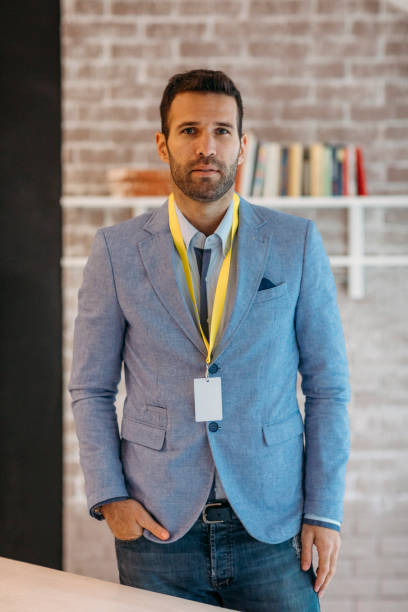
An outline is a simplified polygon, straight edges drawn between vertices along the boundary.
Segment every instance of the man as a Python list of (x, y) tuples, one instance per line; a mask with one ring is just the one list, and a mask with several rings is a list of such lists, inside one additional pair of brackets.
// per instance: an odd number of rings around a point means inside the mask
[[(349, 393), (344, 341), (336, 303), (336, 289), (321, 239), (312, 221), (251, 205), (234, 193), (235, 172), (244, 159), (246, 137), (242, 133), (242, 101), (238, 90), (226, 75), (218, 71), (197, 70), (173, 76), (168, 83), (161, 102), (162, 131), (155, 136), (160, 158), (171, 166), (172, 193), (166, 203), (156, 211), (97, 232), (84, 275), (75, 330), (73, 370), (70, 385), (90, 511), (94, 517), (105, 518), (115, 537), (120, 580), (125, 584), (247, 612), (320, 610), (319, 599), (334, 573), (340, 544), (345, 468), (349, 450), (347, 404)], [(114, 402), (123, 361), (127, 392), (119, 438)], [(306, 401), (304, 425), (296, 401), (296, 378), (299, 370)], [(312, 547), (316, 545), (319, 562), (316, 576), (312, 566)]]

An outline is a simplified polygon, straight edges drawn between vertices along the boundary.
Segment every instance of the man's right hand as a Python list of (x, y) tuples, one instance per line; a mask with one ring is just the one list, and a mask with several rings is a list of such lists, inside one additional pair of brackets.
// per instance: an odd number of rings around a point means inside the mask
[(160, 539), (167, 540), (170, 536), (167, 530), (157, 523), (142, 505), (134, 499), (127, 499), (105, 504), (101, 507), (101, 511), (107, 522), (109, 527), (116, 538), (120, 540), (126, 540), (137, 539), (143, 535), (143, 527), (147, 529)]

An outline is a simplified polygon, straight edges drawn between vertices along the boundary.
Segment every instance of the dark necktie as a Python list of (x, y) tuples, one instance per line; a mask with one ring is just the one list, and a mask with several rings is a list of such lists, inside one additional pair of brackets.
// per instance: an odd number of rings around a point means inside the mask
[(211, 255), (211, 249), (202, 249), (194, 246), (200, 278), (200, 323), (206, 338), (209, 339), (208, 315), (207, 296), (207, 290), (206, 281)]

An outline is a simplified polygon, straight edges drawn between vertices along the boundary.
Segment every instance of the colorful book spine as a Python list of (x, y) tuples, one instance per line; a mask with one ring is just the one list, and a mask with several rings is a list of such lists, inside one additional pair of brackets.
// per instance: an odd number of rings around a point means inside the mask
[(348, 196), (355, 196), (357, 193), (357, 186), (356, 163), (356, 151), (354, 145), (350, 145), (347, 147), (348, 155), (348, 160), (349, 164), (348, 171)]
[(236, 190), (244, 196), (266, 197), (289, 196), (293, 197), (306, 196), (320, 197), (325, 196), (344, 196), (367, 195), (366, 179), (362, 149), (353, 145), (320, 143), (305, 145), (298, 143), (283, 146), (275, 142), (259, 142), (254, 134), (250, 132), (245, 159), (237, 174)]
[(270, 142), (266, 144), (267, 151), (263, 195), (265, 197), (274, 197), (279, 196), (280, 182), (280, 164), (281, 148), (279, 143)]
[(253, 197), (263, 197), (266, 164), (267, 154), (267, 149), (265, 143), (260, 143), (258, 150), (256, 165), (253, 183), (252, 192)]
[(346, 148), (344, 145), (340, 145), (337, 149), (337, 154), (336, 159), (337, 157), (338, 177), (338, 183), (337, 190), (335, 195), (341, 196), (343, 192), (343, 169), (345, 161), (345, 154)]
[(348, 147), (344, 147), (344, 155), (342, 171), (342, 195), (344, 196), (348, 196), (349, 194), (349, 170), (350, 172), (349, 163), (349, 149)]
[(345, 147), (342, 145), (333, 145), (332, 150), (332, 196), (341, 196), (343, 193), (343, 170), (345, 162)]
[(332, 150), (332, 146), (328, 144), (324, 144), (323, 153), (322, 193), (323, 196), (332, 196), (332, 181), (333, 169)]
[(324, 147), (322, 143), (315, 143), (310, 146), (310, 195), (314, 197), (318, 197), (323, 195), (323, 183), (324, 161)]
[(310, 196), (310, 148), (306, 145), (303, 150), (303, 161), (302, 184), (302, 196)]
[(356, 167), (357, 189), (357, 195), (362, 196), (366, 196), (367, 194), (366, 182), (365, 171), (363, 160), (363, 155), (361, 147), (356, 147)]
[(280, 196), (286, 196), (288, 187), (288, 146), (283, 146), (281, 150), (281, 158), (280, 181)]
[(298, 197), (301, 195), (302, 187), (302, 169), (303, 150), (302, 145), (298, 143), (294, 143), (289, 146), (288, 159), (288, 184), (287, 195), (291, 197)]

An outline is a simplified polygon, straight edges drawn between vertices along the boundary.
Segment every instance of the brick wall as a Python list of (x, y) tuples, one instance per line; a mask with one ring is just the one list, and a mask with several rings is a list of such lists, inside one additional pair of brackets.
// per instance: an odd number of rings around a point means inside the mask
[(352, 142), (364, 146), (370, 194), (405, 193), (408, 180), (408, 77), (408, 17), (386, 0), (237, 0), (210, 1), (196, 0), (152, 1), (118, 0), (63, 0), (63, 75), (64, 193), (69, 194), (99, 194), (107, 192), (105, 174), (108, 167), (127, 164), (143, 167), (161, 164), (155, 152), (154, 133), (159, 126), (158, 105), (164, 85), (174, 72), (199, 66), (224, 69), (236, 82), (242, 92), (245, 105), (245, 125), (267, 139), (309, 142), (320, 140), (331, 142)]
[[(167, 78), (174, 72), (199, 66), (225, 69), (241, 89), (245, 105), (245, 126), (265, 138), (279, 140), (354, 142), (364, 148), (370, 194), (408, 194), (408, 36), (408, 17), (385, 0), (279, 0), (171, 1), (63, 0), (63, 157), (64, 191), (66, 195), (107, 194), (106, 169), (122, 165), (162, 167), (155, 154), (154, 133), (159, 126), (158, 103)], [(406, 303), (408, 284), (406, 268), (372, 269), (366, 271), (366, 297), (359, 302), (350, 300), (344, 290), (345, 270), (336, 270), (340, 304), (350, 359), (353, 393), (351, 405), (352, 454), (349, 466), (342, 550), (338, 573), (321, 605), (326, 612), (401, 612), (408, 606), (408, 572), (407, 417), (406, 410), (407, 382)], [(71, 414), (65, 393), (65, 569), (116, 581), (112, 540), (106, 526), (88, 518)], [(367, 213), (366, 240), (369, 254), (408, 252), (408, 211), (378, 209)], [(131, 211), (78, 210), (64, 211), (64, 255), (86, 256), (96, 228), (129, 218)], [(72, 332), (82, 268), (70, 267), (63, 270), (64, 300), (64, 372), (68, 379), (72, 348)], [(299, 213), (316, 220), (330, 254), (345, 253), (347, 236), (345, 211), (310, 210)]]

